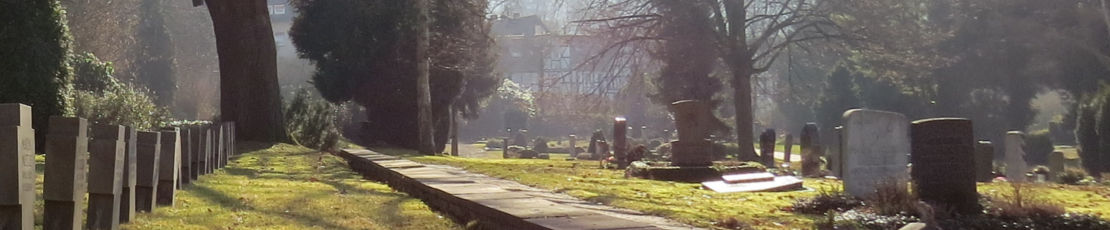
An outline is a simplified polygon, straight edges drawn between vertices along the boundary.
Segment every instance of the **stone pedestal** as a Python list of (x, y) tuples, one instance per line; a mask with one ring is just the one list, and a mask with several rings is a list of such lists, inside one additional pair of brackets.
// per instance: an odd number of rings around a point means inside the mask
[(11, 103), (6, 104), (0, 104), (0, 229), (25, 230), (30, 230), (34, 228), (34, 221), (33, 210), (35, 198), (35, 189), (34, 185), (36, 176), (34, 156), (35, 152), (34, 129), (32, 128), (31, 107), (26, 105)]
[(88, 150), (87, 121), (82, 118), (75, 118), (52, 116), (49, 120), (49, 130), (46, 135), (45, 152), (48, 157), (45, 167), (45, 173), (43, 185), (43, 192), (45, 203), (44, 207), (43, 230), (71, 229), (75, 230), (83, 228), (83, 221), (82, 210), (85, 206), (85, 195), (87, 191), (87, 176), (89, 155)]
[(994, 149), (993, 145), (990, 141), (980, 140), (975, 144), (975, 155), (974, 159), (975, 169), (975, 177), (977, 182), (990, 182), (993, 180), (994, 176), (992, 172), (993, 170)]
[(123, 185), (123, 175), (126, 147), (125, 137), (126, 130), (123, 126), (115, 125), (94, 125), (92, 129), (92, 139), (89, 143), (89, 147), (88, 196), (89, 203), (87, 214), (86, 229), (93, 229), (114, 230), (119, 228), (120, 216), (120, 198)]
[(168, 206), (172, 207), (174, 203), (175, 192), (180, 170), (179, 166), (181, 149), (179, 128), (167, 128), (160, 132), (161, 138), (160, 142), (158, 180), (156, 200), (158, 205), (163, 206)]
[(627, 120), (623, 117), (618, 117), (614, 119), (613, 130), (613, 140), (612, 147), (615, 158), (619, 168), (623, 168), (627, 167), (628, 163), (627, 154), (628, 149), (627, 136)]
[(1027, 163), (1025, 159), (1025, 155), (1024, 146), (1025, 146), (1024, 133), (1019, 131), (1011, 131), (1006, 134), (1005, 141), (1005, 175), (1007, 180), (1011, 182), (1025, 182), (1028, 169)]
[(712, 156), (708, 152), (712, 143), (706, 140), (702, 140), (700, 141), (675, 141), (671, 142), (671, 149), (672, 153), (671, 160), (673, 166), (690, 166), (697, 167), (712, 166)]
[(938, 118), (932, 119), (919, 120), (912, 123), (911, 133), (912, 145), (911, 162), (913, 166), (911, 173), (915, 193), (924, 201), (931, 204), (935, 207), (945, 207), (950, 208), (959, 213), (967, 215), (979, 213), (981, 209), (978, 203), (978, 196), (975, 177), (969, 176), (975, 174), (972, 120), (957, 118)]
[(844, 182), (844, 189), (848, 194), (858, 197), (867, 197), (873, 194), (878, 184), (884, 181), (891, 181), (898, 182), (908, 180), (907, 173), (908, 156), (911, 150), (909, 134), (909, 123), (904, 115), (892, 112), (855, 109), (846, 112), (843, 117), (842, 141), (842, 178)]
[(135, 188), (135, 206), (137, 211), (144, 212), (151, 212), (157, 204), (155, 202), (157, 193), (155, 192), (158, 184), (160, 166), (161, 134), (157, 132), (139, 131), (137, 137), (138, 141), (137, 150), (137, 161), (136, 176), (137, 180)]
[(712, 166), (712, 156), (709, 151), (711, 143), (705, 139), (708, 137), (709, 114), (704, 114), (709, 111), (704, 103), (696, 100), (684, 100), (672, 103), (668, 108), (675, 118), (675, 126), (678, 133), (678, 140), (670, 143), (672, 144), (672, 153), (671, 160), (673, 166)]
[(123, 224), (129, 222), (133, 219), (136, 208), (135, 203), (136, 199), (135, 194), (135, 189), (137, 181), (137, 131), (132, 127), (125, 127), (124, 139), (125, 143), (124, 163), (121, 183), (122, 187), (120, 205), (120, 220)]
[(764, 165), (767, 168), (777, 168), (775, 164), (774, 155), (774, 151), (776, 139), (776, 134), (774, 129), (767, 129), (759, 136), (760, 148), (760, 163)]
[(803, 128), (800, 139), (801, 154), (802, 160), (802, 175), (808, 177), (819, 175), (821, 161), (820, 158), (823, 154), (823, 148), (820, 143), (819, 129), (816, 123), (807, 123)]

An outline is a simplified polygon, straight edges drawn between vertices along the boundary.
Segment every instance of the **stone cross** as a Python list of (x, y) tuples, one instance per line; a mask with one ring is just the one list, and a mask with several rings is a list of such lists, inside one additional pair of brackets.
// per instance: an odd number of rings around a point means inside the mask
[(623, 169), (630, 163), (627, 158), (628, 143), (627, 142), (627, 120), (623, 117), (617, 117), (614, 119), (613, 130), (613, 142), (612, 147), (615, 158), (619, 168)]
[(192, 158), (191, 149), (192, 145), (191, 144), (192, 139), (190, 133), (190, 129), (186, 127), (179, 128), (180, 133), (180, 158), (178, 186), (179, 190), (184, 185), (191, 183), (191, 156)]
[(978, 195), (976, 188), (975, 171), (973, 142), (974, 138), (971, 120), (960, 118), (937, 118), (914, 121), (911, 127), (911, 136), (912, 144), (911, 161), (912, 165), (911, 176), (914, 182), (914, 190), (920, 199), (930, 204), (944, 206), (962, 214), (972, 214), (979, 213), (981, 209), (978, 203)]
[(1063, 152), (1059, 151), (1054, 151), (1049, 155), (1048, 160), (1048, 167), (1050, 171), (1048, 176), (1051, 181), (1059, 181), (1059, 175), (1065, 171), (1065, 157)]
[(31, 107), (26, 105), (14, 103), (0, 104), (0, 229), (25, 230), (33, 230), (34, 222), (33, 210), (35, 199), (35, 180), (36, 176), (34, 156), (35, 150), (34, 129), (32, 128)]
[(786, 168), (788, 168), (791, 164), (791, 159), (793, 143), (793, 138), (792, 134), (787, 133), (785, 137), (784, 142), (784, 159), (783, 161)]
[(45, 152), (49, 157), (46, 162), (43, 186), (43, 192), (45, 203), (44, 208), (43, 229), (49, 230), (64, 229), (83, 229), (83, 218), (82, 211), (85, 206), (85, 195), (87, 191), (87, 175), (89, 155), (88, 150), (88, 125), (86, 120), (82, 118), (76, 118), (53, 116), (49, 118), (49, 130), (46, 137)]
[(576, 159), (577, 159), (576, 144), (576, 135), (571, 134), (570, 136), (569, 134), (569, 141), (570, 157)]
[(761, 134), (759, 138), (760, 144), (760, 163), (769, 168), (776, 168), (774, 158), (774, 150), (776, 139), (776, 134), (774, 129), (768, 128)]
[(139, 131), (137, 137), (138, 141), (137, 150), (137, 161), (136, 174), (137, 180), (135, 188), (135, 207), (137, 211), (144, 212), (152, 212), (156, 204), (156, 189), (158, 184), (160, 160), (161, 140), (161, 134), (157, 132)]
[(180, 170), (179, 165), (181, 148), (179, 128), (167, 128), (160, 132), (161, 138), (160, 144), (159, 168), (156, 200), (158, 205), (168, 206), (172, 207), (174, 203), (175, 192)]
[(129, 222), (133, 219), (136, 208), (136, 196), (135, 188), (137, 181), (137, 131), (132, 127), (125, 127), (124, 139), (125, 143), (125, 151), (123, 171), (121, 185), (122, 183), (120, 206), (120, 222), (124, 223)]
[(989, 141), (985, 140), (979, 140), (975, 146), (975, 155), (974, 159), (975, 167), (975, 177), (977, 182), (990, 182), (993, 180), (994, 176), (992, 172), (993, 168), (994, 145)]
[(1005, 175), (1007, 180), (1011, 182), (1025, 182), (1026, 180), (1027, 164), (1025, 160), (1025, 156), (1024, 145), (1025, 147), (1024, 133), (1019, 131), (1011, 131), (1006, 134), (1005, 141)]
[(823, 154), (823, 147), (820, 145), (819, 128), (816, 123), (807, 123), (803, 128), (800, 139), (800, 145), (802, 153), (802, 175), (807, 177), (814, 176), (819, 174), (820, 158)]
[(123, 175), (126, 147), (126, 128), (118, 125), (93, 125), (92, 130), (92, 139), (89, 143), (88, 194), (89, 203), (87, 213), (86, 229), (95, 229), (112, 230), (119, 229), (120, 217), (120, 203), (123, 184)]
[(876, 186), (883, 181), (902, 181), (906, 180), (908, 157), (910, 152), (909, 123), (904, 115), (892, 112), (873, 110), (854, 109), (846, 112), (843, 117), (842, 141), (842, 175), (845, 191), (856, 197), (867, 197), (874, 193)]
[(678, 140), (671, 142), (672, 148), (672, 152), (671, 161), (673, 166), (712, 166), (712, 157), (708, 150), (710, 149), (711, 143), (705, 139), (708, 137), (709, 114), (703, 114), (708, 110), (703, 102), (695, 100), (684, 100), (672, 103), (669, 107), (670, 112), (674, 115), (676, 129), (678, 133)]

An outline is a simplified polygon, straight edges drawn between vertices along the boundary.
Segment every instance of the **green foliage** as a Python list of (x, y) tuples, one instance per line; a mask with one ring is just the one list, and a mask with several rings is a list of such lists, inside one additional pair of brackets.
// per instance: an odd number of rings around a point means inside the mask
[(1110, 99), (1110, 87), (1103, 85), (1098, 94), (1085, 98), (1077, 108), (1076, 127), (1075, 133), (1079, 146), (1079, 153), (1083, 167), (1092, 175), (1099, 175), (1104, 172), (1107, 172), (1107, 160), (1110, 160), (1106, 150), (1110, 149), (1110, 107), (1107, 103)]
[(118, 125), (129, 125), (141, 130), (149, 130), (167, 125), (171, 118), (166, 108), (159, 106), (154, 103), (149, 91), (145, 89), (121, 83), (112, 77), (113, 69), (111, 63), (102, 62), (95, 56), (89, 53), (71, 56), (68, 61), (74, 70), (74, 89), (75, 87), (73, 110), (76, 116), (86, 118), (92, 123)]
[(0, 1), (0, 21), (3, 25), (0, 34), (0, 98), (0, 103), (22, 103), (32, 107), (33, 126), (36, 130), (36, 140), (43, 140), (49, 115), (68, 115), (67, 107), (70, 103), (72, 91), (69, 87), (71, 72), (66, 59), (70, 52), (71, 41), (66, 23), (64, 10), (57, 1)]
[(1060, 183), (1071, 185), (1079, 185), (1084, 180), (1090, 176), (1084, 170), (1073, 168), (1068, 168), (1061, 172), (1055, 172), (1058, 178)]
[(811, 198), (798, 200), (792, 207), (791, 210), (798, 213), (820, 215), (831, 211), (838, 212), (843, 212), (853, 209), (862, 205), (862, 201), (844, 192), (842, 188), (838, 187), (826, 187), (819, 189), (817, 195)]
[[(1054, 147), (1049, 131), (1047, 130), (1040, 130), (1029, 133), (1026, 137), (1026, 141), (1025, 150), (1026, 154), (1025, 158), (1028, 163), (1034, 165), (1047, 165), (1049, 155), (1054, 151)], [(1052, 173), (1058, 173), (1057, 171)]]
[(852, 74), (846, 66), (840, 65), (832, 72), (828, 76), (821, 98), (815, 106), (814, 112), (818, 123), (823, 131), (822, 136), (831, 136), (832, 130), (840, 124), (841, 117), (846, 110), (859, 107), (860, 103), (856, 96), (852, 80), (853, 78)]
[(173, 67), (175, 63), (173, 44), (165, 22), (166, 8), (165, 0), (143, 0), (140, 5), (137, 38), (139, 44), (138, 57), (136, 57), (137, 79), (149, 89), (153, 91), (153, 95), (156, 99), (156, 103), (163, 106), (172, 106), (175, 93), (177, 89), (177, 80), (174, 74)]
[(327, 151), (335, 150), (339, 137), (338, 130), (336, 124), (337, 118), (337, 114), (340, 108), (328, 102), (313, 96), (309, 89), (303, 88), (296, 91), (295, 95), (285, 104), (284, 118), (286, 119), (285, 128), (295, 143), (315, 149)]

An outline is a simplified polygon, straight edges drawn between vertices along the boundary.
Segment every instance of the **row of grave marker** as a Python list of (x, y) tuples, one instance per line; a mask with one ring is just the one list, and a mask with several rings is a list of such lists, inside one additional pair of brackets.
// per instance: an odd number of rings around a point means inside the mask
[[(90, 124), (82, 118), (52, 116), (50, 120), (43, 151), (46, 155), (43, 188), (44, 209), (43, 216), (43, 229), (119, 229), (119, 223), (131, 221), (137, 212), (150, 212), (157, 206), (173, 206), (176, 190), (206, 174), (225, 166), (235, 147), (234, 122), (164, 128), (159, 131), (139, 131), (127, 126)], [(0, 229), (29, 230), (34, 228), (33, 208), (35, 199), (34, 185), (36, 176), (34, 156), (35, 152), (34, 130), (31, 125), (31, 106), (19, 104), (0, 104)], [(88, 197), (87, 218), (82, 217), (86, 193)]]

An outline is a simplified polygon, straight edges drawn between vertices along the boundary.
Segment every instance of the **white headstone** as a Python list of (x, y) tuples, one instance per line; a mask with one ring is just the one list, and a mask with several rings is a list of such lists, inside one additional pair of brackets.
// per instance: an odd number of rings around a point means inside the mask
[(1017, 131), (1011, 131), (1006, 134), (1005, 141), (1005, 161), (1006, 165), (1005, 170), (1005, 175), (1007, 180), (1013, 182), (1026, 182), (1025, 174), (1028, 170), (1028, 166), (1025, 160), (1025, 153), (1024, 149), (1025, 141), (1025, 136), (1023, 132)]
[(842, 158), (844, 188), (849, 194), (859, 197), (866, 197), (873, 193), (877, 184), (884, 180), (903, 180), (907, 179), (906, 169), (911, 148), (909, 134), (909, 122), (906, 117), (898, 113), (884, 111), (855, 109), (845, 112), (843, 119), (842, 140)]

